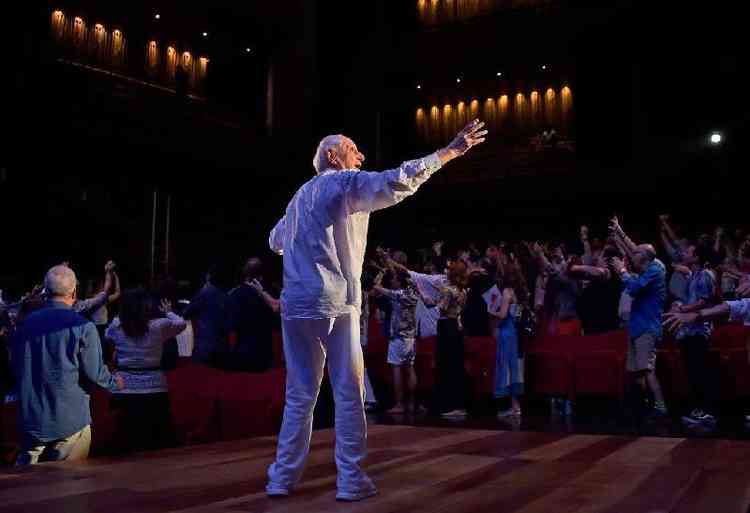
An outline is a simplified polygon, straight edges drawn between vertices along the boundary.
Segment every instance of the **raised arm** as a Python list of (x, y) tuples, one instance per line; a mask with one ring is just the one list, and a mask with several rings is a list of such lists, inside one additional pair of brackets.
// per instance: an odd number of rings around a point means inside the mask
[(280, 300), (273, 298), (269, 293), (265, 291), (261, 283), (255, 278), (249, 285), (259, 294), (269, 308), (275, 313), (279, 313), (281, 308), (281, 304)]
[(472, 147), (483, 142), (487, 131), (482, 129), (485, 124), (475, 119), (458, 133), (448, 146), (424, 158), (405, 162), (398, 168), (378, 173), (361, 171), (342, 171), (340, 175), (343, 182), (345, 207), (348, 213), (376, 211), (396, 204), (416, 192), (421, 185), (435, 172), (448, 162), (463, 155)]
[(616, 215), (610, 220), (610, 228), (615, 238), (615, 240), (624, 252), (626, 254), (631, 257), (636, 250), (636, 245), (627, 235), (622, 228)]
[(94, 297), (78, 301), (73, 305), (73, 309), (80, 314), (87, 317), (107, 303), (109, 295), (109, 291), (113, 288), (113, 280), (112, 273), (106, 270), (103, 291), (94, 296)]
[(570, 273), (574, 275), (581, 275), (588, 279), (601, 280), (605, 280), (609, 279), (610, 275), (610, 270), (602, 268), (588, 265), (572, 265), (569, 270)]
[(107, 301), (110, 303), (114, 302), (120, 298), (121, 294), (121, 290), (119, 277), (117, 273), (113, 271), (112, 275), (113, 279), (113, 291), (108, 297)]

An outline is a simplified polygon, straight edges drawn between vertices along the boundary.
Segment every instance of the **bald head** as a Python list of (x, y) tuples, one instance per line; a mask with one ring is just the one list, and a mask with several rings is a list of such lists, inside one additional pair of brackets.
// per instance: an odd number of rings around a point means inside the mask
[(328, 158), (329, 150), (336, 150), (341, 144), (343, 136), (339, 134), (336, 135), (330, 135), (325, 137), (320, 141), (313, 159), (313, 166), (318, 175), (332, 166)]
[(45, 277), (44, 284), (45, 288), (51, 297), (61, 299), (72, 299), (76, 289), (77, 281), (76, 276), (72, 269), (64, 265), (59, 265), (51, 268), (47, 273)]
[(654, 246), (650, 244), (641, 244), (636, 247), (636, 251), (643, 253), (646, 258), (650, 261), (654, 260), (656, 257), (656, 252)]
[(359, 169), (365, 158), (363, 154), (359, 152), (355, 144), (351, 139), (340, 134), (327, 136), (320, 141), (313, 160), (313, 165), (318, 175), (329, 169), (335, 169), (339, 170), (348, 169)]

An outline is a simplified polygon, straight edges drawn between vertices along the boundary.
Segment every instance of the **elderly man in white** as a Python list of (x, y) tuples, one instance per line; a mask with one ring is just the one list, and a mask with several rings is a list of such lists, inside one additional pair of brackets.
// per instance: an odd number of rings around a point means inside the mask
[(288, 205), (284, 216), (271, 231), (269, 243), (272, 250), (283, 256), (284, 284), (281, 299), (283, 341), (287, 367), (286, 402), (275, 462), (269, 468), (269, 482), (266, 489), (270, 496), (286, 496), (301, 479), (310, 444), (313, 411), (318, 395), (326, 361), (335, 401), (337, 500), (359, 501), (377, 493), (376, 487), (360, 467), (366, 453), (366, 422), (363, 399), (363, 357), (359, 339), (359, 320), (361, 297), (361, 277), (370, 213), (396, 204), (415, 192), (434, 173), (449, 161), (464, 154), (472, 147), (484, 141), (483, 123), (475, 120), (462, 129), (448, 146), (424, 158), (403, 163), (399, 168), (378, 173), (358, 171), (364, 159), (352, 140), (340, 135), (327, 136), (320, 143), (313, 161), (317, 175), (300, 187)]

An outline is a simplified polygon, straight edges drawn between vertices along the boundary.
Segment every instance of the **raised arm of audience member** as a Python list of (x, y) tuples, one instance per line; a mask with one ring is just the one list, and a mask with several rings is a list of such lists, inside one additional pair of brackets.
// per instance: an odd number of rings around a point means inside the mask
[(156, 321), (163, 340), (168, 340), (176, 336), (186, 329), (187, 325), (187, 321), (173, 312), (171, 301), (162, 298), (159, 310), (166, 316)]
[(275, 313), (279, 313), (281, 304), (280, 301), (272, 297), (269, 293), (265, 291), (261, 283), (256, 279), (248, 284), (255, 290), (256, 290), (261, 297), (270, 309)]
[(616, 215), (610, 220), (610, 229), (615, 237), (615, 240), (623, 253), (631, 257), (636, 250), (636, 244), (630, 239), (622, 228)]
[(678, 264), (673, 264), (672, 267), (674, 272), (677, 272), (684, 275), (689, 276), (692, 274), (691, 270), (686, 266)]
[(717, 226), (715, 230), (714, 244), (713, 248), (716, 254), (719, 255), (722, 253), (722, 246), (724, 230), (722, 226)]
[(110, 261), (107, 265), (111, 264), (110, 270), (112, 277), (113, 285), (113, 289), (107, 300), (109, 304), (112, 303), (119, 299), (121, 295), (121, 289), (119, 277), (115, 270), (115, 266), (114, 262)]
[(571, 265), (569, 268), (569, 272), (574, 275), (581, 275), (587, 279), (600, 280), (606, 280), (610, 278), (610, 273), (609, 269), (588, 265)]
[(541, 273), (536, 277), (534, 300), (534, 307), (536, 311), (540, 311), (543, 309), (544, 305), (546, 290), (546, 277)]
[(549, 271), (552, 267), (550, 263), (545, 254), (544, 250), (541, 245), (537, 241), (531, 246), (532, 253), (536, 258), (540, 269), (543, 273)]
[(593, 255), (591, 249), (591, 245), (589, 240), (588, 227), (584, 225), (580, 229), (580, 239), (583, 246), (584, 252), (582, 258), (584, 265), (593, 265)]
[(103, 289), (100, 293), (96, 294), (94, 297), (83, 300), (76, 301), (73, 306), (73, 309), (80, 314), (84, 316), (88, 316), (100, 308), (107, 303), (111, 291), (113, 287), (114, 280), (112, 271), (105, 265), (105, 279)]

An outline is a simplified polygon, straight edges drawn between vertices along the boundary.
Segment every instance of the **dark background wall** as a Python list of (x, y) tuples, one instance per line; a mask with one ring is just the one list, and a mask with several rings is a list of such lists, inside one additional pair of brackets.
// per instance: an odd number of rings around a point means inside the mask
[[(159, 191), (158, 254), (162, 256), (165, 196), (171, 196), (170, 274), (195, 281), (209, 262), (221, 257), (238, 263), (253, 253), (272, 258), (265, 249), (268, 230), (281, 214), (292, 192), (312, 174), (311, 159), (318, 140), (330, 132), (350, 135), (367, 155), (366, 167), (381, 169), (434, 150), (416, 136), (414, 110), (431, 97), (454, 98), (482, 94), (492, 85), (496, 68), (511, 69), (521, 81), (570, 80), (574, 96), (576, 153), (564, 162), (542, 158), (522, 165), (489, 148), (504, 141), (490, 140), (480, 160), (458, 161), (401, 206), (372, 216), (371, 240), (394, 246), (418, 247), (437, 237), (446, 239), (544, 237), (574, 232), (582, 221), (603, 232), (607, 215), (617, 212), (648, 235), (655, 214), (667, 209), (695, 230), (708, 221), (744, 223), (742, 174), (748, 164), (741, 146), (747, 134), (748, 113), (741, 76), (748, 62), (740, 19), (731, 3), (665, 5), (634, 1), (609, 3), (547, 2), (545, 8), (502, 10), (472, 19), (427, 27), (419, 24), (415, 2), (359, 2), (296, 0), (284, 2), (219, 2), (187, 8), (182, 4), (72, 2), (29, 4), (15, 44), (17, 57), (7, 67), (6, 132), (0, 164), (0, 210), (4, 219), (0, 287), (20, 291), (58, 260), (71, 260), (83, 274), (97, 273), (106, 258), (116, 258), (136, 282), (148, 275), (153, 190)], [(50, 13), (57, 8), (123, 26), (131, 43), (152, 37), (177, 38), (211, 57), (205, 100), (182, 102), (171, 93), (63, 64), (49, 33)], [(707, 136), (713, 130), (721, 130), (727, 141), (719, 148), (708, 147)], [(551, 65), (547, 78), (537, 76), (540, 62)], [(163, 14), (160, 25), (151, 20), (156, 9)]]

